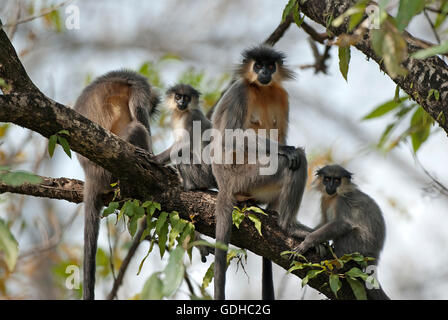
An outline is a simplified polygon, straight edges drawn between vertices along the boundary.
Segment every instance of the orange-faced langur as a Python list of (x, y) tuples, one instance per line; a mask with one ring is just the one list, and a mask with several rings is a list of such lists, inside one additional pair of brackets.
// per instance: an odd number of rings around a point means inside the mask
[[(303, 149), (285, 145), (288, 123), (289, 102), (287, 93), (282, 84), (284, 80), (292, 79), (293, 73), (283, 63), (285, 55), (269, 46), (258, 46), (244, 51), (242, 62), (235, 73), (234, 82), (221, 98), (217, 105), (212, 117), (213, 128), (219, 131), (223, 137), (230, 131), (235, 135), (229, 139), (219, 139), (213, 136), (212, 145), (213, 154), (212, 169), (217, 182), (219, 191), (216, 208), (216, 240), (225, 244), (229, 244), (232, 221), (232, 209), (239, 201), (252, 200), (262, 204), (267, 204), (267, 208), (279, 212), (279, 224), (286, 232), (294, 228), (296, 216), (303, 196), (307, 177), (307, 161)], [(215, 248), (214, 281), (215, 299), (225, 299), (226, 250)], [(274, 299), (274, 291), (272, 279), (272, 262), (263, 258), (263, 299)], [(229, 163), (228, 158), (234, 159), (241, 147), (233, 147), (234, 138), (242, 137), (244, 142), (250, 139), (250, 132), (256, 133), (255, 142), (243, 143), (243, 162)], [(264, 153), (270, 156), (270, 164), (275, 163), (275, 170), (268, 173), (264, 170), (267, 162), (256, 156)], [(216, 161), (217, 154), (226, 154), (226, 161)], [(255, 161), (249, 161), (255, 157)]]

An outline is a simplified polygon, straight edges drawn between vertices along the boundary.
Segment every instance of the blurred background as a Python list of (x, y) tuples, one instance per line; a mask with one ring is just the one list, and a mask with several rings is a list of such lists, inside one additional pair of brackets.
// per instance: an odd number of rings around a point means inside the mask
[[(441, 184), (448, 185), (446, 170), (448, 159), (447, 138), (443, 131), (432, 126), (430, 135), (415, 156), (408, 138), (400, 140), (394, 148), (377, 147), (384, 130), (393, 119), (392, 115), (365, 121), (361, 119), (378, 106), (394, 97), (396, 86), (375, 62), (368, 61), (363, 54), (352, 48), (347, 82), (340, 73), (337, 48), (332, 48), (327, 62), (327, 74), (303, 67), (315, 63), (307, 34), (293, 24), (275, 47), (287, 53), (287, 63), (297, 74), (297, 78), (285, 84), (290, 96), (290, 125), (287, 144), (305, 147), (310, 165), (310, 183), (315, 169), (328, 163), (340, 163), (354, 174), (354, 182), (377, 201), (383, 212), (387, 229), (386, 243), (379, 264), (378, 277), (384, 289), (392, 299), (448, 299), (448, 293), (448, 235), (447, 194), (437, 188), (428, 173)], [(71, 107), (83, 88), (94, 78), (111, 70), (126, 68), (139, 71), (162, 91), (180, 80), (192, 83), (203, 93), (204, 111), (210, 108), (228, 82), (234, 65), (240, 61), (242, 49), (263, 42), (279, 25), (286, 1), (261, 0), (229, 1), (187, 1), (75, 0), (68, 4), (79, 9), (79, 28), (67, 29), (65, 23), (68, 14), (65, 6), (51, 14), (8, 29), (8, 34), (33, 82), (49, 97)], [(9, 273), (0, 263), (0, 299), (80, 299), (80, 291), (67, 289), (65, 267), (71, 264), (82, 266), (83, 224), (82, 206), (60, 201), (9, 194), (1, 194), (0, 217), (10, 222), (11, 229), (20, 246), (19, 258), (15, 272)], [(28, 130), (11, 125), (1, 129), (0, 164), (30, 171), (43, 176), (85, 179), (76, 157), (68, 158), (59, 146), (51, 159), (47, 154), (48, 140)], [(111, 258), (115, 269), (119, 267), (130, 244), (130, 237), (123, 224), (115, 225), (115, 218), (111, 216), (102, 220), (98, 258), (99, 272), (96, 295), (99, 300), (105, 298), (112, 285)], [(228, 272), (227, 296), (232, 299), (261, 299), (261, 258), (249, 252), (247, 261), (242, 266), (232, 262)], [(167, 258), (160, 259), (158, 250), (152, 251), (138, 276), (138, 266), (148, 251), (149, 243), (142, 243), (134, 257), (118, 294), (118, 299), (130, 299), (140, 292), (145, 281), (152, 273), (163, 269)], [(274, 265), (276, 295), (278, 299), (324, 299), (315, 289), (301, 287), (301, 280)], [(0, 0), (0, 17), (4, 23), (13, 22), (37, 13), (63, 1)], [(319, 195), (313, 189), (307, 188), (299, 215), (300, 222), (313, 226), (319, 221)], [(172, 141), (166, 112), (162, 112), (157, 121), (152, 124), (156, 153), (163, 151)], [(201, 263), (198, 252), (194, 249), (192, 262), (186, 260), (188, 273), (193, 283), (199, 285), (214, 257), (208, 257), (207, 263)], [(414, 36), (435, 42), (430, 26), (424, 18), (416, 17), (408, 29)], [(173, 299), (189, 299), (190, 292), (184, 283)], [(321, 33), (325, 29), (306, 19), (308, 23)], [(397, 127), (396, 133), (407, 127), (404, 123)], [(326, 47), (317, 43), (317, 47), (322, 53)], [(206, 290), (212, 295), (213, 283)]]

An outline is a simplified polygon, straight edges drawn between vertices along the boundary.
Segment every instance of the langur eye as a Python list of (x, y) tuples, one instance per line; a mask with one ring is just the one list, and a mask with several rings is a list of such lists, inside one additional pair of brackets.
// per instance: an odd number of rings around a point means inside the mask
[(184, 99), (187, 103), (188, 102), (192, 99), (188, 96), (185, 96)]
[(274, 65), (273, 64), (269, 64), (268, 66), (269, 70), (273, 70), (274, 69)]
[(256, 69), (261, 69), (262, 67), (262, 65), (260, 63), (256, 63), (255, 66)]
[(175, 98), (176, 100), (180, 100), (181, 99), (181, 95), (179, 94), (175, 94)]
[(341, 181), (341, 179), (339, 178), (334, 178), (334, 180), (335, 182), (340, 183)]
[(328, 177), (324, 177), (324, 181), (327, 182), (331, 181), (330, 180), (330, 178)]

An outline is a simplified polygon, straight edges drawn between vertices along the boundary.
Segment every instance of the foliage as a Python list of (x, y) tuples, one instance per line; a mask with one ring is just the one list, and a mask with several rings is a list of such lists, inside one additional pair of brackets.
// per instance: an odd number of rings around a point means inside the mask
[(66, 154), (71, 158), (71, 153), (70, 146), (65, 136), (70, 136), (70, 133), (66, 130), (61, 130), (55, 134), (50, 136), (48, 146), (48, 150), (50, 157), (52, 157), (57, 143), (61, 146)]
[[(385, 11), (389, 1), (379, 1), (378, 10), (372, 17), (366, 14), (367, 7), (372, 4), (366, 0), (359, 0), (341, 15), (329, 18), (328, 26), (339, 27), (345, 27), (347, 31), (339, 37), (335, 44), (339, 45), (339, 68), (343, 78), (347, 81), (350, 59), (350, 46), (358, 43), (362, 34), (366, 32), (370, 32), (371, 45), (375, 52), (381, 59), (388, 74), (393, 78), (406, 76), (407, 70), (401, 65), (409, 56), (407, 43), (405, 39), (405, 30), (414, 17), (422, 13), (428, 8), (437, 13), (435, 21), (431, 23), (435, 32), (446, 33), (446, 30), (441, 30), (448, 14), (448, 1), (400, 0), (398, 4), (398, 9), (394, 18)], [(384, 130), (377, 145), (380, 149), (388, 151), (395, 147), (403, 140), (410, 139), (414, 152), (418, 151), (422, 144), (426, 142), (432, 131), (431, 127), (435, 122), (417, 103), (410, 101), (410, 96), (398, 97), (399, 88), (398, 86), (394, 98), (378, 106), (362, 119), (367, 120), (382, 117), (394, 112), (394, 119)], [(429, 57), (448, 53), (448, 41), (444, 41), (440, 45), (436, 45), (411, 53), (412, 58), (424, 59)], [(292, 13), (296, 15), (300, 14), (300, 8), (299, 1), (289, 0), (283, 12), (282, 20)], [(409, 124), (398, 136), (392, 137), (392, 134), (406, 118)], [(430, 89), (427, 99), (439, 100), (440, 94), (437, 89)], [(445, 116), (442, 112), (436, 120), (442, 123), (445, 121)], [(363, 22), (374, 23), (375, 25), (367, 25)]]
[[(414, 152), (416, 153), (424, 142), (426, 142), (430, 135), (431, 129), (435, 122), (418, 104), (410, 100), (409, 96), (398, 97), (396, 92), (396, 96), (391, 100), (385, 102), (375, 108), (370, 113), (363, 117), (363, 120), (369, 120), (387, 116), (392, 112), (394, 113), (392, 122), (387, 125), (380, 138), (377, 147), (387, 152), (397, 146), (400, 142), (409, 138), (411, 141)], [(392, 137), (392, 133), (399, 128), (402, 123), (406, 122), (407, 118), (408, 124), (406, 127), (401, 133), (394, 137)], [(432, 90), (427, 98), (439, 99), (439, 94), (437, 90)]]
[[(231, 261), (235, 259), (237, 259), (238, 263), (241, 263), (244, 258), (245, 263), (247, 260), (247, 252), (243, 249), (229, 249), (227, 255), (227, 266), (229, 266)], [(214, 263), (211, 263), (211, 264), (207, 270), (203, 278), (202, 287), (201, 285), (202, 290), (204, 290), (208, 287), (212, 280), (214, 276)]]
[[(312, 279), (320, 275), (328, 277), (328, 279), (324, 284), (329, 286), (336, 298), (338, 297), (338, 293), (342, 286), (342, 281), (347, 281), (351, 288), (355, 296), (359, 300), (366, 300), (367, 298), (365, 288), (361, 281), (368, 283), (375, 288), (379, 287), (377, 280), (372, 276), (364, 272), (359, 268), (366, 268), (369, 262), (375, 260), (374, 258), (364, 256), (358, 253), (346, 254), (339, 258), (331, 251), (335, 259), (324, 260), (319, 263), (310, 263), (304, 256), (293, 251), (285, 251), (280, 254), (283, 255), (291, 255), (305, 262), (293, 261), (288, 272), (292, 272), (296, 270), (307, 270), (306, 276), (302, 280), (302, 287), (306, 285)], [(345, 272), (344, 267), (350, 262), (354, 262), (360, 267), (353, 267), (349, 270)]]
[(42, 178), (32, 173), (20, 170), (15, 171), (11, 171), (9, 166), (0, 166), (0, 181), (8, 185), (15, 187), (19, 186), (25, 183), (34, 184), (38, 184), (42, 182)]
[(12, 272), (14, 269), (17, 261), (19, 249), (18, 247), (18, 243), (10, 231), (6, 223), (3, 219), (0, 219), (0, 253), (3, 252), (3, 258), (9, 271)]
[(253, 206), (247, 207), (246, 205), (241, 209), (235, 206), (232, 215), (233, 224), (238, 228), (245, 217), (246, 217), (253, 222), (255, 227), (260, 235), (261, 236), (262, 235), (261, 230), (261, 222), (258, 217), (254, 214), (248, 212), (253, 212), (265, 215), (267, 215), (263, 210), (255, 206)]

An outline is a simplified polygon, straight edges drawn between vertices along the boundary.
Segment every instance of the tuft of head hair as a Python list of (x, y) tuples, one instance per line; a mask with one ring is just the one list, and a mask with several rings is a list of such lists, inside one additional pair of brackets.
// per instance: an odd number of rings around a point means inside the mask
[(341, 166), (337, 164), (333, 164), (335, 165), (328, 165), (324, 167), (317, 170), (316, 172), (316, 176), (326, 176), (335, 177), (346, 178), (349, 180), (351, 180), (353, 174)]
[(281, 65), (283, 64), (286, 57), (284, 53), (266, 45), (257, 45), (259, 46), (252, 47), (244, 50), (242, 54), (243, 59), (243, 63), (247, 63), (251, 60), (257, 61), (261, 61), (276, 62)]
[(270, 46), (265, 44), (260, 44), (262, 45), (255, 46), (245, 49), (242, 53), (242, 63), (236, 67), (236, 74), (242, 77), (246, 74), (251, 61), (266, 62), (273, 62), (277, 63), (277, 71), (280, 76), (282, 80), (289, 80), (295, 78), (295, 73), (284, 64), (284, 60), (286, 59), (286, 54)]
[(193, 87), (190, 85), (181, 83), (173, 86), (167, 89), (166, 94), (168, 96), (172, 94), (177, 94), (188, 95), (193, 99), (198, 99), (201, 93)]

